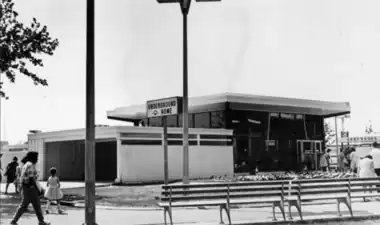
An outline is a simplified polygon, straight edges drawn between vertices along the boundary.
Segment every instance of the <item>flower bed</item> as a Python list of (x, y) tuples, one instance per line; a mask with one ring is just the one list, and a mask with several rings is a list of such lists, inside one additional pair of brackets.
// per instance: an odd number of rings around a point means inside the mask
[(256, 175), (249, 175), (235, 176), (234, 178), (230, 178), (225, 176), (215, 176), (211, 177), (209, 181), (220, 182), (226, 182), (249, 181), (260, 181), (283, 180), (306, 179), (337, 179), (344, 178), (355, 177), (354, 173), (334, 172), (309, 171), (311, 172), (305, 172), (297, 173), (293, 172), (275, 173), (260, 173)]

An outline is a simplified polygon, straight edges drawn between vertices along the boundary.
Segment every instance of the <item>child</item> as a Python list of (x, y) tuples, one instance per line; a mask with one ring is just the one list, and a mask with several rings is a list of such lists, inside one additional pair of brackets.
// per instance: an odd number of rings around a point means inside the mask
[(56, 176), (56, 167), (55, 169), (54, 167), (50, 169), (50, 173), (51, 175), (48, 180), (47, 183), (47, 189), (45, 195), (45, 196), (47, 199), (46, 214), (49, 214), (49, 208), (52, 201), (57, 201), (57, 205), (58, 213), (63, 213), (63, 212), (60, 207), (60, 199), (64, 198), (63, 197), (63, 194), (60, 189), (60, 184), (58, 176)]

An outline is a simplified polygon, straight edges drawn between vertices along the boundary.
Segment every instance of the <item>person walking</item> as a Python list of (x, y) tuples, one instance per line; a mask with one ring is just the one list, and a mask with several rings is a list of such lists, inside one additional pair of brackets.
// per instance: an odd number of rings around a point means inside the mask
[(351, 172), (355, 173), (356, 175), (358, 171), (357, 170), (360, 158), (358, 157), (356, 153), (356, 150), (353, 146), (350, 151), (349, 160), (350, 158), (350, 164)]
[(3, 153), (0, 153), (0, 185), (2, 182), (2, 171), (3, 171), (2, 167), (2, 163), (1, 159), (3, 155)]
[(27, 162), (27, 158), (25, 155), (21, 160), (19, 165), (16, 170), (16, 180), (18, 188), (18, 192), (20, 193), (21, 196), (22, 187), (21, 176), (22, 169), (26, 162)]
[[(374, 142), (373, 145), (373, 147), (370, 153), (369, 154), (373, 157), (374, 167), (375, 172), (378, 177), (380, 177), (380, 147), (378, 143), (376, 142)], [(378, 185), (377, 186), (377, 190), (380, 194), (380, 184)]]
[(346, 158), (344, 153), (343, 151), (343, 147), (342, 149), (341, 147), (340, 152), (338, 156), (338, 172), (345, 172), (345, 162)]
[(14, 157), (12, 161), (7, 166), (6, 171), (4, 175), (7, 176), (7, 181), (5, 189), (5, 194), (8, 194), (8, 189), (10, 184), (14, 184), (15, 186), (15, 191), (17, 195), (18, 193), (18, 186), (16, 182), (15, 182), (17, 177), (16, 174), (17, 169), (18, 165), (18, 158), (16, 157)]
[(52, 201), (56, 201), (57, 203), (57, 210), (59, 214), (62, 214), (63, 212), (61, 209), (60, 205), (60, 201), (63, 197), (63, 194), (61, 190), (60, 189), (60, 184), (59, 177), (56, 175), (57, 171), (54, 167), (50, 169), (50, 174), (52, 175), (48, 178), (47, 185), (47, 190), (45, 193), (45, 198), (47, 198), (48, 202), (47, 200), (46, 211), (45, 209), (46, 214), (49, 214), (49, 208)]
[(41, 207), (40, 196), (42, 192), (42, 189), (38, 181), (38, 173), (36, 168), (36, 164), (38, 161), (38, 152), (31, 151), (26, 154), (27, 162), (23, 167), (21, 172), (22, 192), (22, 200), (10, 224), (13, 225), (17, 225), (18, 221), (21, 217), (30, 203), (31, 203), (33, 207), (39, 222), (39, 225), (50, 225), (50, 223), (45, 222), (43, 214)]
[[(371, 155), (367, 155), (360, 160), (358, 164), (358, 172), (359, 178), (371, 178), (376, 177), (376, 175), (374, 169), (374, 164), (373, 159)], [(365, 188), (369, 185), (364, 185), (364, 189)], [(364, 201), (366, 201), (366, 199), (364, 196)], [(370, 193), (372, 192), (370, 189)]]
[(320, 158), (320, 167), (323, 172), (325, 172), (329, 171), (330, 167), (330, 154), (328, 154), (332, 151), (329, 149), (326, 150), (328, 151), (323, 151), (323, 153), (321, 157)]

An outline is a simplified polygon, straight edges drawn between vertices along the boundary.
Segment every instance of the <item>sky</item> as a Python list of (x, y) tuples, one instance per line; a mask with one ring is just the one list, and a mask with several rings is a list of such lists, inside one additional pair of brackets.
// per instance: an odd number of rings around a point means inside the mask
[[(220, 2), (202, 3), (193, 2), (190, 10), (188, 34), (189, 46), (189, 96), (196, 96), (228, 92), (350, 102), (352, 111), (351, 118), (345, 125), (351, 134), (362, 134), (370, 119), (375, 130), (380, 129), (380, 109), (378, 87), (380, 68), (380, 1), (376, 0), (224, 0)], [(106, 111), (117, 107), (143, 103), (147, 100), (164, 97), (182, 95), (182, 20), (179, 4), (159, 4), (154, 0), (96, 0), (96, 69), (96, 124), (127, 125), (123, 123), (106, 119)], [(60, 45), (53, 56), (44, 57), (44, 67), (31, 69), (48, 80), (49, 87), (34, 86), (30, 79), (18, 75), (15, 84), (6, 84), (5, 89), (11, 100), (1, 101), (1, 139), (14, 143), (27, 140), (28, 131), (34, 129), (45, 131), (85, 128), (85, 99), (86, 1), (70, 0), (15, 0), (15, 6), (21, 20), (28, 23), (35, 17), (47, 27), (52, 36), (59, 39)]]

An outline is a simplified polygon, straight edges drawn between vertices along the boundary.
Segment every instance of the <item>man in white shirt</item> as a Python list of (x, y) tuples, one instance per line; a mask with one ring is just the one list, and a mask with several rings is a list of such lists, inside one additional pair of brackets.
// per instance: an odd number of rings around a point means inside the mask
[(374, 142), (370, 154), (373, 158), (374, 165), (375, 171), (375, 173), (378, 175), (376, 176), (380, 176), (380, 150), (379, 146), (380, 147), (378, 143), (376, 142)]
[[(376, 142), (374, 142), (370, 154), (373, 158), (374, 165), (375, 171), (375, 172), (379, 178), (380, 176), (380, 147), (378, 143)], [(380, 188), (380, 185), (377, 185), (377, 188)], [(380, 193), (380, 190), (377, 191)]]

